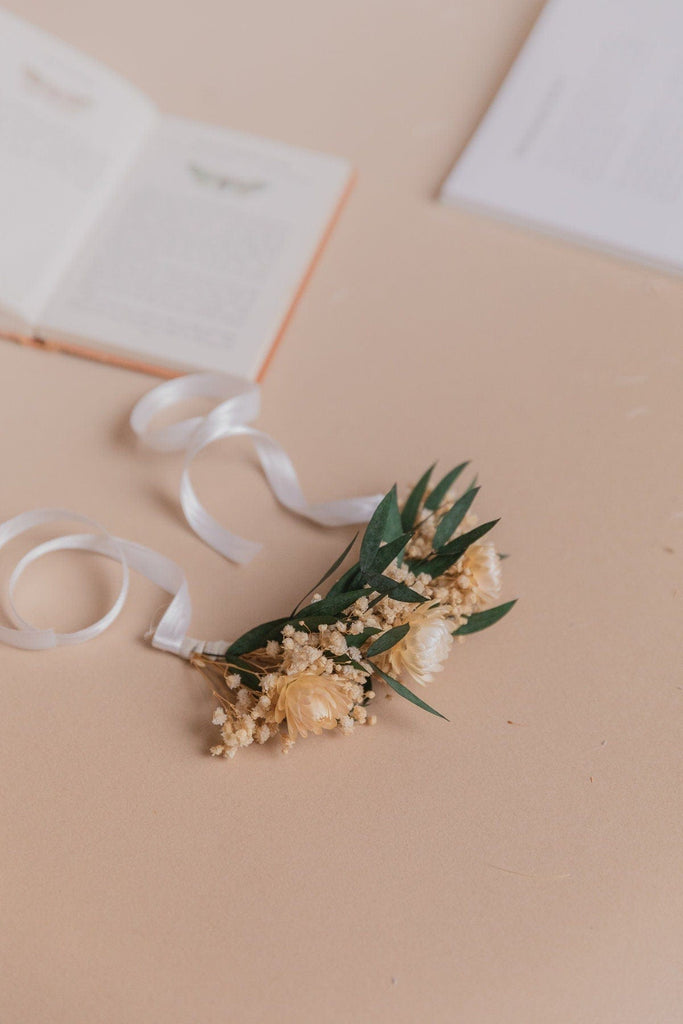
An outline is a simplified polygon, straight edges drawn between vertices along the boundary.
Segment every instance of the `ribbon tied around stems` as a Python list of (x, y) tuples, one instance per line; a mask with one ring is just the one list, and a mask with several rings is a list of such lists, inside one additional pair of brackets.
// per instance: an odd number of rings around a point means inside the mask
[[(24, 512), (0, 524), (0, 549), (20, 535), (36, 526), (59, 522), (80, 522), (93, 532), (63, 535), (33, 547), (17, 562), (8, 582), (7, 613), (14, 628), (0, 625), (0, 641), (18, 648), (37, 650), (82, 643), (101, 634), (117, 617), (125, 604), (129, 585), (129, 571), (131, 567), (172, 595), (172, 600), (150, 638), (154, 647), (188, 658), (194, 653), (223, 654), (229, 645), (226, 641), (204, 642), (187, 635), (192, 613), (188, 584), (180, 565), (150, 548), (112, 535), (93, 519), (66, 510), (45, 508)], [(368, 522), (382, 496), (377, 495), (310, 504), (306, 501), (291, 460), (282, 447), (268, 435), (250, 426), (260, 411), (260, 391), (258, 385), (226, 374), (200, 373), (174, 379), (158, 385), (141, 398), (131, 412), (130, 425), (141, 442), (159, 451), (185, 451), (180, 487), (180, 503), (189, 525), (206, 544), (228, 559), (243, 564), (249, 562), (263, 546), (227, 531), (203, 508), (192, 485), (189, 472), (192, 461), (209, 443), (237, 435), (252, 440), (268, 483), (281, 504), (293, 512), (326, 527)], [(107, 613), (88, 627), (67, 634), (37, 627), (21, 617), (13, 600), (17, 584), (27, 567), (42, 556), (58, 550), (79, 550), (105, 555), (121, 564), (121, 583), (117, 597)], [(150, 428), (153, 417), (190, 398), (214, 398), (218, 403), (206, 416), (187, 419), (161, 428)]]

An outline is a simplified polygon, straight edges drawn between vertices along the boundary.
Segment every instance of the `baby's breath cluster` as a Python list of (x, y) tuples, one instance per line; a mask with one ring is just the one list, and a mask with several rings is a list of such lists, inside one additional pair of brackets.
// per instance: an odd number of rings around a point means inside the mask
[[(466, 464), (461, 464), (430, 489), (430, 468), (400, 504), (394, 487), (377, 507), (361, 543), (359, 561), (340, 577), (325, 596), (316, 592), (307, 606), (298, 605), (291, 615), (248, 631), (219, 656), (197, 655), (192, 659), (210, 683), (217, 702), (212, 721), (220, 730), (220, 742), (211, 747), (211, 755), (233, 758), (239, 748), (278, 737), (285, 753), (298, 738), (336, 728), (348, 736), (358, 725), (375, 724), (376, 716), (368, 712), (378, 685), (387, 686), (422, 709), (439, 714), (407, 687), (407, 683), (425, 686), (443, 666), (454, 641), (494, 624), (514, 605), (514, 601), (491, 608), (501, 591), (501, 557), (491, 542), (481, 540), (497, 521), (479, 525), (470, 507), (479, 489), (473, 484), (458, 497), (455, 484)], [(319, 583), (334, 575), (350, 551), (353, 541)]]
[[(303, 623), (288, 623), (282, 627), (280, 640), (272, 639), (262, 649), (249, 653), (249, 665), (258, 671), (258, 688), (243, 683), (244, 673), (228, 672), (220, 660), (207, 660), (203, 655), (195, 660), (212, 682), (218, 702), (212, 722), (220, 727), (222, 742), (211, 748), (212, 755), (233, 757), (239, 748), (255, 742), (264, 743), (273, 736), (278, 736), (285, 753), (299, 736), (306, 737), (308, 733), (319, 734), (326, 729), (339, 728), (346, 733), (369, 720), (365, 704), (374, 695), (364, 686), (368, 674), (360, 667), (354, 667), (353, 661), (362, 655), (353, 645), (353, 637), (347, 637), (347, 624), (340, 620), (333, 625), (321, 624), (314, 630), (307, 629)], [(225, 687), (216, 686), (216, 671)]]

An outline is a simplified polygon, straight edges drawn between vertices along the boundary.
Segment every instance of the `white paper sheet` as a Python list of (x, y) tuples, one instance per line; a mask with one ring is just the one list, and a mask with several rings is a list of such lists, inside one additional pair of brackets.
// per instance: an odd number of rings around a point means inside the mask
[(113, 193), (156, 117), (154, 105), (128, 83), (88, 57), (0, 9), (0, 305), (19, 313), (28, 323), (35, 319), (55, 280)]
[(481, 207), (507, 218), (672, 269), (683, 270), (683, 3), (679, 0), (550, 0), (492, 105), (441, 191), (443, 201)]
[(115, 199), (72, 266), (57, 286), (43, 317), (44, 332), (52, 336), (96, 338), (99, 344), (117, 352), (129, 352), (171, 367), (221, 370), (255, 377), (293, 301), (304, 272), (313, 259), (323, 231), (348, 184), (349, 170), (346, 161), (170, 116), (160, 120)]

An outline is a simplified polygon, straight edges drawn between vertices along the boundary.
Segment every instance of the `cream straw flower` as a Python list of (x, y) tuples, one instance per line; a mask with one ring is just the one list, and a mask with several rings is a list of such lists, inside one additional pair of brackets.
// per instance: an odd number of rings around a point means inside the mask
[(275, 721), (279, 724), (286, 718), (289, 735), (292, 740), (296, 739), (297, 734), (303, 737), (310, 731), (317, 735), (321, 734), (322, 730), (335, 728), (342, 717), (348, 715), (353, 701), (346, 695), (343, 683), (336, 676), (317, 674), (309, 671), (291, 676), (281, 676), (277, 685), (278, 697), (275, 709)]
[(407, 674), (418, 684), (423, 685), (432, 681), (434, 674), (440, 671), (449, 654), (453, 642), (452, 625), (437, 605), (429, 603), (419, 605), (407, 620), (410, 626), (407, 635), (378, 659), (381, 668), (389, 674), (398, 679)]
[(485, 542), (472, 544), (468, 549), (463, 558), (463, 568), (470, 578), (470, 589), (480, 608), (489, 605), (499, 597), (502, 589), (502, 577), (500, 560), (493, 543)]

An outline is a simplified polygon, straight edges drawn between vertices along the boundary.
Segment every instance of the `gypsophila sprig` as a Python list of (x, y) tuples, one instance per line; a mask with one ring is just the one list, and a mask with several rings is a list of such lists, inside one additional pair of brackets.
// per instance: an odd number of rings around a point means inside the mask
[[(210, 748), (211, 755), (233, 758), (239, 748), (278, 738), (286, 753), (298, 738), (337, 729), (346, 735), (362, 724), (375, 724), (377, 716), (367, 711), (380, 686), (387, 687), (421, 709), (444, 718), (409, 687), (425, 687), (443, 667), (455, 643), (498, 622), (515, 605), (515, 600), (496, 605), (502, 589), (501, 557), (486, 536), (498, 520), (479, 525), (471, 507), (480, 489), (473, 483), (458, 494), (456, 484), (467, 463), (461, 463), (430, 488), (432, 466), (400, 503), (394, 486), (380, 502), (362, 537), (358, 561), (343, 573), (326, 594), (308, 592), (290, 615), (252, 628), (218, 654), (195, 654), (191, 662), (204, 674), (217, 701), (212, 723), (220, 730), (220, 741)], [(314, 588), (319, 587), (339, 569), (353, 547), (352, 541)]]

